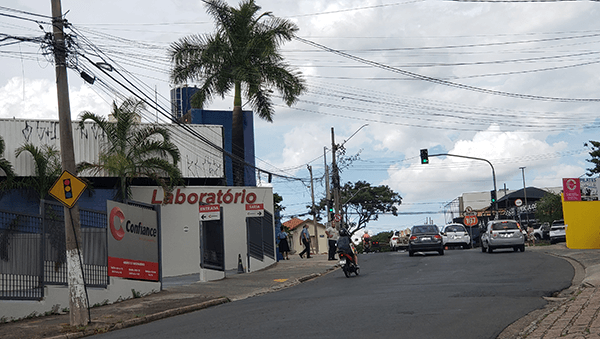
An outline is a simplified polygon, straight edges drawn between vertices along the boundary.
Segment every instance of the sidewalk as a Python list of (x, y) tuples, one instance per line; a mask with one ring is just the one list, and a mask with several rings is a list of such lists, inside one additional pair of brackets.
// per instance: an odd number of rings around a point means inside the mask
[[(204, 283), (195, 282), (196, 276), (169, 278), (164, 281), (164, 291), (139, 298), (131, 299), (119, 303), (91, 308), (91, 323), (83, 329), (69, 328), (69, 314), (48, 316), (23, 320), (10, 323), (0, 324), (0, 338), (12, 339), (17, 338), (53, 338), (58, 339), (77, 338), (141, 324), (164, 318), (197, 310), (219, 304), (242, 299), (267, 293), (293, 286), (327, 273), (335, 268), (337, 261), (328, 261), (326, 255), (317, 255), (310, 259), (301, 259), (296, 255), (291, 255), (289, 261), (281, 261), (269, 268), (261, 271), (240, 274), (232, 273), (222, 280)], [(500, 335), (498, 339), (552, 339), (557, 338), (576, 339), (600, 338), (600, 250), (568, 250), (563, 242), (555, 245), (527, 247), (526, 251), (537, 251), (565, 258), (573, 265), (575, 272), (572, 286), (552, 297), (546, 298), (549, 303), (545, 308), (537, 310), (506, 328)]]
[(163, 291), (139, 298), (130, 299), (119, 303), (90, 308), (92, 322), (82, 330), (69, 327), (69, 314), (47, 316), (0, 324), (0, 339), (20, 339), (53, 338), (57, 339), (78, 338), (137, 325), (205, 308), (219, 304), (251, 297), (293, 286), (327, 273), (334, 269), (338, 261), (327, 261), (327, 255), (314, 255), (309, 259), (302, 259), (295, 255), (290, 255), (290, 260), (281, 261), (266, 269), (250, 273), (228, 273), (226, 279), (203, 283), (197, 282), (198, 275), (169, 278), (163, 282)]
[(508, 327), (497, 339), (577, 339), (600, 338), (600, 249), (579, 250), (566, 248), (565, 243), (560, 243), (555, 245), (545, 246), (527, 247), (525, 251), (537, 251), (564, 258), (570, 262), (576, 271), (571, 287), (559, 293), (555, 296), (546, 298), (548, 304), (545, 308), (535, 311)]

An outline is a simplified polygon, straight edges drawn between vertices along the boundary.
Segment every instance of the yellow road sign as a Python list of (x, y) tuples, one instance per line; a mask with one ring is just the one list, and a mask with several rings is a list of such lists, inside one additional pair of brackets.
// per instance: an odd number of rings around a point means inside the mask
[(69, 172), (65, 170), (54, 184), (50, 189), (48, 193), (54, 197), (66, 206), (72, 208), (79, 198), (87, 186), (84, 182), (74, 175)]

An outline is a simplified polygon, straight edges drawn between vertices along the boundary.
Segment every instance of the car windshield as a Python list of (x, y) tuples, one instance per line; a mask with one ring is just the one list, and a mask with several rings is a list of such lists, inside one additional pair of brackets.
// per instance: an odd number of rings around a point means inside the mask
[(447, 226), (445, 229), (446, 232), (466, 232), (465, 228), (461, 225), (453, 225), (451, 226)]
[(418, 226), (414, 227), (412, 233), (415, 234), (435, 233), (439, 232), (438, 231), (437, 226), (433, 225), (428, 225), (424, 226)]
[(492, 224), (492, 230), (507, 230), (518, 229), (518, 227), (517, 223), (513, 222), (502, 222), (500, 223), (496, 223)]

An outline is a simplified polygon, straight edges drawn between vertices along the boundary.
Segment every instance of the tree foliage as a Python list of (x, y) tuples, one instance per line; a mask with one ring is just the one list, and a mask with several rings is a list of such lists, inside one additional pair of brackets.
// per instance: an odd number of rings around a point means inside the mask
[(207, 7), (207, 13), (214, 19), (216, 31), (212, 34), (196, 35), (187, 36), (171, 44), (169, 52), (173, 66), (170, 79), (175, 83), (184, 83), (190, 80), (200, 82), (201, 86), (192, 99), (193, 106), (201, 108), (216, 95), (223, 97), (230, 91), (234, 90), (234, 106), (242, 106), (242, 93), (260, 118), (271, 122), (274, 112), (273, 104), (271, 98), (272, 89), (278, 90), (282, 95), (284, 102), (289, 106), (295, 103), (298, 97), (305, 89), (304, 82), (297, 71), (293, 71), (290, 65), (285, 62), (280, 52), (281, 45), (294, 37), (299, 28), (292, 21), (275, 17), (269, 12), (259, 13), (261, 7), (255, 4), (253, 0), (245, 0), (239, 3), (239, 8), (230, 7), (225, 1), (217, 0), (204, 1)]
[(18, 186), (30, 188), (34, 190), (37, 194), (39, 199), (43, 199), (47, 196), (48, 192), (61, 174), (60, 151), (54, 146), (50, 146), (46, 145), (38, 147), (30, 143), (26, 143), (14, 151), (17, 158), (25, 152), (31, 156), (34, 163), (34, 176), (25, 178)]
[(178, 148), (171, 140), (169, 129), (155, 125), (142, 125), (138, 121), (141, 112), (144, 108), (144, 104), (140, 101), (133, 99), (127, 99), (119, 106), (113, 101), (112, 114), (116, 122), (110, 122), (103, 117), (87, 111), (82, 113), (79, 124), (82, 129), (86, 120), (94, 122), (104, 133), (106, 138), (99, 155), (99, 161), (95, 163), (85, 162), (78, 164), (78, 173), (90, 172), (96, 174), (104, 172), (119, 179), (117, 199), (125, 200), (131, 197), (130, 185), (133, 179), (141, 177), (151, 179), (161, 186), (165, 192), (169, 192), (174, 186), (182, 183), (182, 176), (178, 166), (180, 155)]
[[(592, 157), (591, 158), (586, 160), (594, 165), (593, 169), (589, 167), (587, 175), (590, 176), (600, 173), (600, 142), (596, 141), (591, 141), (590, 139), (589, 143), (593, 146), (591, 146), (591, 152), (588, 154)], [(587, 142), (584, 146), (588, 146)]]
[(3, 173), (0, 172), (0, 192), (11, 188), (15, 175), (14, 170), (11, 163), (2, 156), (5, 150), (5, 144), (4, 140), (0, 135), (0, 169)]
[[(365, 228), (370, 221), (378, 220), (380, 214), (390, 214), (397, 216), (398, 207), (402, 201), (401, 196), (386, 185), (376, 186), (371, 186), (371, 184), (365, 181), (358, 181), (355, 183), (347, 182), (340, 190), (340, 196), (343, 215), (352, 234), (359, 230)], [(328, 208), (326, 199), (322, 199), (318, 206), (322, 209)]]
[(555, 194), (547, 192), (536, 204), (536, 211), (535, 215), (538, 220), (543, 223), (546, 222), (552, 223), (552, 221), (556, 220), (563, 219), (563, 214), (562, 203), (560, 195)]

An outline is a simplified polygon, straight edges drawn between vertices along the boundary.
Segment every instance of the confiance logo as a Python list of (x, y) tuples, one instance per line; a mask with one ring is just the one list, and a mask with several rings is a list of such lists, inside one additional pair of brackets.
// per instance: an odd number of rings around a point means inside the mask
[[(111, 233), (114, 238), (118, 241), (122, 240), (124, 236), (125, 232), (123, 229), (122, 225), (125, 220), (125, 217), (123, 211), (118, 207), (114, 207), (111, 211), (109, 219), (109, 224)], [(117, 228), (116, 228), (114, 219), (116, 218), (114, 217), (118, 217), (120, 221), (118, 230)]]

